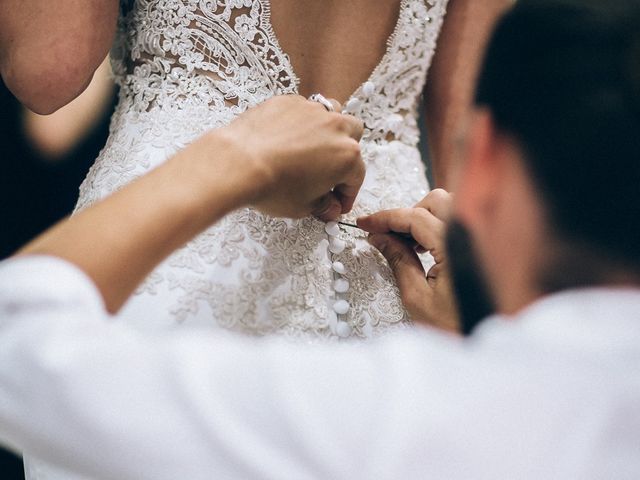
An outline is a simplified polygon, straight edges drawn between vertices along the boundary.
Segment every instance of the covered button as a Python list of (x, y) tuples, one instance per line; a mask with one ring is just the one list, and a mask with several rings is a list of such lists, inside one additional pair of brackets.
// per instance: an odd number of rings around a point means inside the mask
[(339, 293), (345, 293), (349, 291), (350, 285), (348, 280), (344, 279), (337, 279), (334, 283), (334, 290)]
[(333, 261), (332, 268), (336, 273), (340, 274), (344, 274), (346, 273), (346, 269), (343, 263), (338, 261), (334, 262)]
[(336, 332), (338, 336), (342, 338), (346, 338), (350, 336), (352, 332), (352, 328), (348, 323), (343, 321), (339, 321), (336, 326)]
[(354, 97), (350, 99), (347, 103), (345, 107), (346, 111), (350, 111), (351, 112), (356, 111), (361, 107), (362, 103), (360, 99)]
[(338, 236), (340, 233), (340, 229), (338, 223), (334, 221), (330, 221), (332, 222), (328, 222), (325, 226), (325, 231), (328, 235), (333, 236)]
[(370, 96), (374, 93), (375, 89), (375, 85), (372, 81), (369, 81), (365, 82), (362, 88), (363, 95), (366, 97)]
[(350, 307), (350, 304), (345, 300), (339, 300), (334, 303), (333, 308), (333, 309), (337, 314), (341, 315), (345, 314), (349, 311)]
[(341, 239), (337, 237), (331, 237), (329, 244), (329, 248), (330, 252), (334, 254), (338, 254), (342, 253), (345, 249), (346, 247), (346, 242)]

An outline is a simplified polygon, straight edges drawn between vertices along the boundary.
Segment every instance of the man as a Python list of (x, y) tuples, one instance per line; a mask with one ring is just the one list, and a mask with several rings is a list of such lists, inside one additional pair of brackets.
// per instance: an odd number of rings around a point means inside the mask
[[(638, 3), (565, 0), (521, 0), (500, 24), (494, 35), (479, 83), (474, 117), (466, 134), (452, 213), (448, 194), (436, 191), (415, 209), (384, 212), (359, 220), (394, 268), (407, 305), (414, 316), (450, 328), (454, 325), (447, 285), (448, 266), (441, 235), (449, 216), (468, 231), (500, 316), (488, 320), (468, 343), (427, 329), (382, 340), (365, 349), (342, 346), (298, 346), (269, 341), (256, 342), (196, 332), (142, 338), (122, 325), (105, 325), (100, 295), (110, 310), (116, 310), (145, 272), (178, 244), (231, 209), (249, 203), (272, 213), (298, 215), (310, 212), (315, 199), (339, 184), (323, 203), (325, 214), (349, 209), (362, 177), (362, 166), (344, 131), (357, 138), (357, 125), (317, 110), (313, 127), (332, 144), (338, 158), (312, 163), (327, 152), (319, 146), (301, 149), (300, 158), (283, 158), (268, 135), (245, 148), (231, 140), (252, 122), (241, 123), (191, 149), (198, 176), (178, 173), (171, 163), (44, 236), (0, 269), (0, 418), (6, 442), (86, 474), (104, 478), (432, 478), (631, 479), (640, 476), (640, 239), (638, 234), (640, 97)], [(252, 159), (248, 172), (234, 172), (221, 180), (198, 154), (217, 144), (222, 159), (239, 154)], [(411, 244), (388, 233), (409, 232), (438, 262), (426, 281)], [(157, 232), (145, 232), (147, 218), (168, 210), (167, 225)], [(111, 211), (128, 204), (131, 216), (107, 225)], [(297, 171), (301, 188), (279, 193)], [(301, 122), (295, 113), (310, 107), (290, 104), (293, 126)], [(138, 241), (132, 244), (118, 240), (123, 227)], [(312, 173), (323, 188), (306, 192)], [(266, 115), (279, 105), (270, 104), (257, 113)], [(100, 258), (107, 254), (126, 271)], [(162, 185), (166, 201), (153, 193)], [(95, 238), (86, 225), (101, 230)], [(250, 196), (249, 184), (261, 186)]]

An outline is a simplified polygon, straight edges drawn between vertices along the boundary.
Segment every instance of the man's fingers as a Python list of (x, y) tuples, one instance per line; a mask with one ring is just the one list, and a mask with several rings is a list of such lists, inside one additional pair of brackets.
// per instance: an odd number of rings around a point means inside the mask
[(384, 210), (371, 215), (358, 218), (357, 223), (359, 227), (370, 233), (387, 233), (392, 232), (405, 233), (409, 233), (411, 229), (410, 220), (409, 218), (411, 209), (406, 208), (402, 209), (398, 209)]
[(423, 208), (431, 212), (434, 216), (443, 221), (447, 221), (449, 218), (453, 199), (453, 195), (443, 189), (433, 189), (426, 197), (416, 204), (415, 208)]
[(442, 264), (435, 263), (427, 272), (426, 277), (429, 284), (433, 287), (435, 287), (437, 281), (444, 275), (447, 270)]
[(422, 208), (405, 208), (382, 211), (367, 217), (361, 217), (356, 221), (359, 227), (371, 233), (386, 233), (393, 232), (410, 234), (419, 245), (431, 253), (437, 263), (444, 261), (444, 236), (445, 224), (430, 212)]
[(387, 260), (394, 274), (401, 296), (402, 301), (412, 317), (417, 317), (425, 308), (425, 303), (430, 292), (423, 266), (413, 248), (401, 239), (395, 236), (384, 234), (374, 234), (369, 237), (369, 242), (382, 253)]

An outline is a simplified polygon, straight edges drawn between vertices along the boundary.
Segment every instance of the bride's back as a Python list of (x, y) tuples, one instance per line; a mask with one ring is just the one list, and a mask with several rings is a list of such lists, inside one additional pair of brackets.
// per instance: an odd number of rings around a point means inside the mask
[[(145, 93), (136, 97), (135, 108), (141, 111), (163, 104), (179, 104), (186, 92), (198, 92), (201, 99), (211, 95), (215, 97), (206, 101), (211, 105), (238, 107), (236, 114), (274, 94), (299, 93), (306, 96), (318, 92), (346, 103), (358, 93), (358, 89), (381, 70), (407, 73), (412, 79), (404, 79), (407, 96), (415, 99), (420, 93), (426, 67), (430, 61), (447, 0), (381, 0), (372, 3), (368, 0), (325, 0), (321, 2), (308, 0), (219, 0), (206, 2), (195, 0), (122, 0), (129, 8), (121, 24), (119, 40), (116, 45), (116, 75), (124, 84), (134, 82), (133, 89)], [(392, 86), (394, 78), (386, 78), (386, 83)], [(172, 83), (177, 88), (167, 88), (166, 82)]]
[(282, 48), (290, 57), (292, 65), (300, 80), (299, 91), (304, 96), (319, 92), (345, 102), (361, 83), (365, 82), (384, 54), (389, 39), (397, 22), (401, 0), (349, 0), (271, 0), (271, 22)]
[[(156, 166), (205, 131), (226, 125), (248, 109), (276, 95), (318, 92), (343, 101), (345, 112), (361, 118), (365, 127), (361, 143), (362, 156), (367, 165), (367, 177), (353, 210), (343, 220), (352, 223), (358, 215), (417, 203), (429, 190), (419, 150), (418, 106), (445, 13), (448, 0), (135, 0), (127, 2), (114, 51), (114, 70), (121, 89), (108, 143), (80, 189), (79, 210)], [(369, 336), (403, 324), (407, 319), (389, 269), (357, 230), (326, 231), (323, 224), (310, 218), (297, 221), (269, 218), (247, 208), (234, 213), (176, 253), (148, 278), (122, 313), (122, 317), (151, 319), (153, 327), (180, 322), (213, 324), (252, 334), (282, 333), (312, 337)]]
[[(226, 125), (248, 109), (276, 95), (317, 92), (342, 100), (345, 112), (361, 118), (365, 127), (361, 143), (362, 156), (367, 164), (367, 178), (352, 212), (343, 218), (352, 224), (358, 215), (417, 203), (429, 189), (419, 151), (418, 106), (448, 2), (444, 0), (134, 0), (121, 19), (114, 55), (115, 74), (121, 88), (109, 141), (81, 188), (78, 209), (90, 204), (157, 165), (181, 147), (209, 129)], [(121, 316), (129, 318), (154, 318), (154, 327), (163, 322), (216, 323), (230, 329), (255, 334), (277, 333), (328, 338), (346, 336), (366, 337), (401, 325), (407, 318), (393, 283), (393, 274), (357, 230), (325, 232), (325, 225), (310, 218), (297, 221), (267, 218), (249, 209), (238, 211), (183, 248), (147, 279)]]

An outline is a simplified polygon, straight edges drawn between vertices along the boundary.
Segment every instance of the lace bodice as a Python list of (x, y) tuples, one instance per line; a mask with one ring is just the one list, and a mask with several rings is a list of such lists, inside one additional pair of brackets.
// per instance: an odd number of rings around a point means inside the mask
[[(232, 214), (172, 256), (148, 278), (122, 315), (132, 323), (142, 322), (137, 318), (153, 316), (158, 324), (171, 325), (173, 321), (215, 324), (253, 334), (279, 332), (316, 337), (369, 336), (407, 320), (390, 272), (381, 256), (368, 245), (359, 231), (339, 229), (329, 236), (323, 224), (313, 219), (291, 221), (266, 217), (249, 208)], [(287, 56), (280, 47), (270, 21), (269, 0), (138, 0), (124, 3), (117, 40), (112, 52), (114, 71), (122, 92), (108, 143), (81, 188), (79, 209), (145, 173), (208, 129), (225, 125), (240, 113), (275, 95), (297, 93), (298, 79)], [(358, 87), (345, 104), (345, 112), (362, 118), (366, 129), (361, 145), (368, 168), (367, 178), (353, 213), (344, 220), (353, 220), (357, 215), (415, 203), (429, 190), (417, 146), (419, 134), (416, 112), (448, 0), (402, 0), (398, 19), (384, 55), (368, 80)]]
[[(237, 114), (273, 95), (297, 93), (298, 79), (288, 57), (281, 49), (271, 24), (269, 0), (137, 0), (122, 19), (117, 43), (113, 50), (114, 68), (118, 81), (132, 96), (132, 108), (143, 112), (155, 106), (164, 108), (187, 102), (207, 103), (217, 109), (227, 108)], [(402, 0), (396, 27), (387, 42), (386, 53), (370, 76), (353, 94), (345, 106), (347, 111), (360, 117), (369, 129), (369, 138), (400, 140), (410, 144), (416, 142), (415, 111), (441, 26), (447, 0)]]

